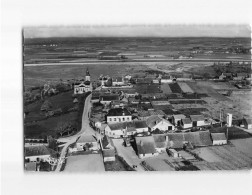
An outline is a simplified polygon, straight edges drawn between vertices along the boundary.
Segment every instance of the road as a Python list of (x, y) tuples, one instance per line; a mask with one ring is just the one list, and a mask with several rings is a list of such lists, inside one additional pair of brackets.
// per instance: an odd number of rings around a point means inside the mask
[(66, 142), (61, 152), (60, 159), (59, 157), (59, 162), (55, 171), (58, 172), (60, 171), (62, 164), (66, 156), (67, 150), (70, 145), (76, 142), (76, 141), (80, 136), (85, 135), (95, 135), (99, 140), (101, 137), (101, 135), (94, 131), (89, 125), (89, 115), (91, 108), (91, 104), (90, 102), (92, 94), (90, 94), (86, 99), (85, 101), (82, 118), (82, 127), (80, 131), (76, 134), (65, 138), (59, 138), (58, 141), (61, 142)]
[(145, 171), (143, 167), (140, 164), (142, 160), (138, 158), (138, 157), (132, 147), (127, 147), (123, 146), (123, 139), (113, 139), (113, 142), (116, 148), (117, 152), (119, 156), (123, 157), (123, 159), (127, 162), (129, 166), (133, 167), (133, 165), (137, 165), (137, 168), (133, 168), (137, 171), (141, 171), (139, 172)]

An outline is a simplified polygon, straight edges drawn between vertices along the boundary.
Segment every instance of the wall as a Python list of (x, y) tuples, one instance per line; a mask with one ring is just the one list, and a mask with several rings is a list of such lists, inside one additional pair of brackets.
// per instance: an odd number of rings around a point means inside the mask
[(205, 122), (203, 121), (197, 121), (197, 126), (205, 126)]
[(138, 157), (142, 159), (142, 158), (153, 157), (158, 155), (158, 153), (153, 153), (155, 154), (149, 153), (144, 155), (143, 154), (139, 154)]
[(108, 116), (107, 119), (107, 123), (109, 124), (121, 122), (132, 121), (132, 116)]
[(114, 156), (112, 157), (104, 157), (104, 162), (108, 162), (115, 161), (115, 157)]
[(222, 145), (227, 144), (227, 140), (214, 140), (213, 143), (213, 145)]
[(25, 159), (30, 159), (30, 163), (31, 162), (37, 161), (37, 158), (41, 159), (46, 160), (51, 156), (49, 155), (40, 155), (38, 156), (33, 156), (25, 157)]
[(192, 128), (192, 123), (190, 124), (185, 124), (181, 126), (185, 129), (188, 128)]

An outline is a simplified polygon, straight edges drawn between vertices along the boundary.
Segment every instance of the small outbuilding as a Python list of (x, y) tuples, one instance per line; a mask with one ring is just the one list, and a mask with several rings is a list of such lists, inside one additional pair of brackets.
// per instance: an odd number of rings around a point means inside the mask
[(213, 142), (213, 145), (222, 145), (227, 144), (227, 139), (225, 133), (211, 133), (211, 137)]

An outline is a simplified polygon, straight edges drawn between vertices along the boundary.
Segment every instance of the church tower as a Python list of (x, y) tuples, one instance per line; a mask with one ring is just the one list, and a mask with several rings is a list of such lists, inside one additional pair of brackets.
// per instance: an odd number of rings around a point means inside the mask
[(88, 67), (86, 71), (86, 75), (85, 79), (86, 81), (90, 81), (90, 75), (88, 69)]

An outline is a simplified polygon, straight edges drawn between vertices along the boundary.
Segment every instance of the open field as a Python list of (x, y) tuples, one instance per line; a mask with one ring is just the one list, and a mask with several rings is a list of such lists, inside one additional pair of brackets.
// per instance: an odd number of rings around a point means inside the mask
[(83, 155), (69, 156), (67, 159), (66, 168), (65, 166), (64, 172), (70, 173), (74, 173), (79, 172), (77, 173), (88, 172), (104, 172), (105, 170), (103, 162), (103, 158), (102, 158), (101, 154), (86, 154), (88, 155)]
[(230, 145), (226, 145), (222, 146), (215, 146), (198, 148), (191, 151), (196, 154), (207, 162), (194, 163), (196, 166), (203, 170), (230, 170), (247, 169), (251, 169), (252, 167), (252, 157), (250, 157), (242, 151), (240, 151), (237, 147)]
[(230, 140), (231, 143), (239, 150), (244, 153), (248, 156), (252, 158), (252, 138), (248, 138), (246, 139)]

